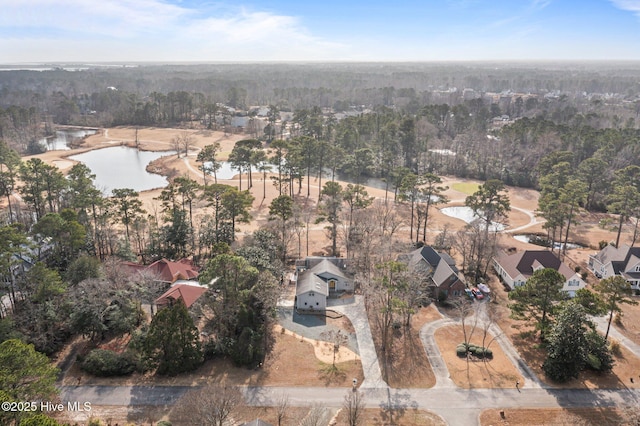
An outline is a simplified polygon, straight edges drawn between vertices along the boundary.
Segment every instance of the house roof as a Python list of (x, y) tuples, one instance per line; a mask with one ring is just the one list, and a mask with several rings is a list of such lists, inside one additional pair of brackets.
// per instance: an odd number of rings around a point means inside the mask
[(429, 246), (424, 246), (421, 248), (417, 249), (406, 255), (398, 258), (399, 260), (406, 261), (410, 270), (416, 273), (431, 274), (431, 278), (434, 284), (438, 287), (443, 285), (450, 286), (455, 284), (459, 280), (459, 270), (455, 265), (455, 261), (446, 253), (439, 253)]
[(179, 261), (170, 261), (166, 259), (161, 259), (148, 266), (147, 269), (153, 271), (158, 274), (158, 275), (162, 281), (173, 283), (174, 282), (181, 279), (188, 280), (194, 279), (198, 277), (199, 273), (190, 260), (186, 259), (182, 259)]
[(346, 259), (337, 257), (313, 256), (311, 256), (304, 259), (300, 259), (296, 261), (296, 268), (302, 268), (311, 269), (320, 263), (327, 261), (333, 264), (341, 269), (346, 267)]
[(172, 285), (166, 292), (156, 299), (155, 303), (160, 306), (162, 305), (166, 305), (178, 300), (182, 300), (188, 309), (203, 293), (207, 291), (207, 287), (192, 282), (184, 281), (180, 281)]
[(554, 269), (560, 273), (567, 279), (574, 276), (575, 272), (560, 260), (556, 255), (549, 251), (545, 250), (528, 250), (512, 254), (502, 253), (496, 260), (500, 265), (511, 278), (515, 278), (520, 274), (526, 278), (530, 277), (533, 273), (535, 269), (541, 268), (550, 268)]
[(606, 265), (610, 264), (614, 274), (620, 275), (630, 266), (640, 261), (640, 247), (633, 247), (626, 245), (617, 248), (609, 244), (593, 257), (601, 263), (601, 264)]
[(437, 266), (441, 259), (441, 257), (432, 247), (428, 246), (424, 246), (420, 249), (420, 253), (424, 260), (428, 262), (431, 266), (435, 268)]
[(329, 296), (328, 284), (314, 273), (313, 271), (309, 270), (305, 270), (299, 274), (298, 279), (296, 290), (296, 295), (300, 295), (312, 291), (325, 296)]
[(324, 259), (309, 270), (318, 275), (327, 272), (337, 277), (346, 278), (343, 272), (336, 264), (332, 262), (327, 259)]

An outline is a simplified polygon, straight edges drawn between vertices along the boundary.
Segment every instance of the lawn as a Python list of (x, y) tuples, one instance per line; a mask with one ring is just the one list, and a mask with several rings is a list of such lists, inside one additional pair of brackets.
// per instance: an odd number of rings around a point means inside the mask
[[(382, 408), (370, 408), (364, 410), (361, 425), (374, 426), (382, 426), (391, 424), (399, 426), (443, 426), (447, 424), (444, 420), (437, 415), (431, 412), (423, 410), (419, 410), (414, 408), (402, 409), (397, 409), (392, 412)], [(336, 420), (336, 425), (348, 425), (348, 421), (345, 410), (341, 410), (338, 414)]]
[[(517, 380), (524, 386), (525, 380), (509, 360), (496, 342), (489, 344), (493, 336), (487, 336), (485, 343), (493, 351), (493, 358), (484, 360), (471, 358), (468, 362), (465, 357), (459, 357), (456, 353), (456, 346), (464, 341), (462, 326), (449, 326), (438, 329), (435, 333), (435, 338), (443, 358), (447, 366), (451, 378), (456, 385), (462, 388), (514, 388)], [(482, 330), (477, 329), (469, 342), (477, 345), (482, 346)]]
[(633, 424), (631, 423), (624, 423), (623, 420), (626, 416), (620, 410), (613, 408), (580, 408), (564, 409), (560, 408), (556, 409), (526, 409), (508, 409), (502, 410), (504, 413), (504, 418), (502, 418), (498, 409), (491, 409), (483, 411), (480, 415), (480, 425), (485, 426), (494, 425), (524, 426), (535, 425), (583, 425), (616, 426), (622, 424)]
[(456, 182), (451, 185), (452, 189), (463, 193), (469, 195), (471, 195), (477, 191), (480, 185), (480, 184), (473, 182)]

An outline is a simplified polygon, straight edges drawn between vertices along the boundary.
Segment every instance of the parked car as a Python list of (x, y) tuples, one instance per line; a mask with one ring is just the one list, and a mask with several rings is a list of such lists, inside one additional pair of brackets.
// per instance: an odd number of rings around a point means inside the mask
[(491, 292), (489, 288), (486, 284), (482, 283), (479, 283), (477, 286), (478, 289), (483, 293), (487, 295)]
[(464, 292), (468, 295), (471, 300), (474, 300), (475, 298), (475, 296), (469, 288), (465, 288)]
[(472, 294), (474, 295), (477, 300), (481, 300), (484, 299), (484, 295), (482, 293), (479, 289), (474, 287), (474, 288), (471, 289)]

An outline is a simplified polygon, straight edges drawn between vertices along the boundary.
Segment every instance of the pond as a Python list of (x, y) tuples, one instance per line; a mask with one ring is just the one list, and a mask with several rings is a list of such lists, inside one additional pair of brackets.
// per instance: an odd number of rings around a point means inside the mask
[(164, 156), (175, 155), (175, 151), (166, 151), (160, 152), (142, 151), (124, 146), (116, 146), (86, 152), (81, 154), (70, 156), (69, 159), (84, 163), (96, 176), (94, 183), (97, 188), (109, 196), (112, 190), (118, 188), (130, 188), (139, 192), (164, 187), (168, 184), (166, 177), (146, 171), (147, 165), (153, 161)]
[[(447, 216), (462, 220), (467, 223), (470, 223), (480, 218), (472, 212), (474, 211), (470, 207), (462, 206), (458, 206), (454, 207), (447, 207), (440, 209), (443, 214)], [(506, 227), (504, 224), (493, 222), (489, 229), (492, 231), (500, 231), (505, 229)]]
[[(523, 234), (519, 235), (514, 235), (513, 238), (521, 242), (529, 243), (545, 247), (550, 247), (550, 242), (545, 236), (541, 236), (536, 234)], [(575, 243), (570, 242), (567, 245), (567, 249), (585, 248), (582, 245)], [(562, 249), (565, 243), (557, 242), (553, 242), (554, 249)]]
[(49, 151), (64, 150), (70, 150), (69, 143), (79, 139), (82, 139), (88, 136), (96, 134), (98, 130), (92, 129), (60, 129), (62, 130), (57, 130), (55, 136), (44, 138), (38, 142)]
[[(220, 161), (220, 167), (216, 173), (217, 179), (226, 180), (234, 179), (232, 178), (239, 174), (238, 169), (232, 167), (231, 163), (226, 161)], [(252, 167), (252, 174), (254, 177), (259, 173), (262, 177), (262, 173), (257, 170), (256, 168)], [(243, 169), (242, 174), (242, 178), (244, 182), (247, 174), (247, 170)], [(211, 167), (211, 162), (205, 162), (206, 167)], [(210, 173), (210, 175), (213, 176), (213, 172)]]

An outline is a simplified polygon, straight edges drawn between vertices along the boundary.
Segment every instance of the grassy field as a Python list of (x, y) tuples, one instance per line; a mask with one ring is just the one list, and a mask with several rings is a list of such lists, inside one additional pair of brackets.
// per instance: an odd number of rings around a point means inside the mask
[(455, 182), (457, 183), (453, 183), (451, 187), (455, 190), (464, 193), (468, 195), (470, 195), (474, 193), (478, 190), (479, 186), (479, 184), (478, 183), (470, 182)]

